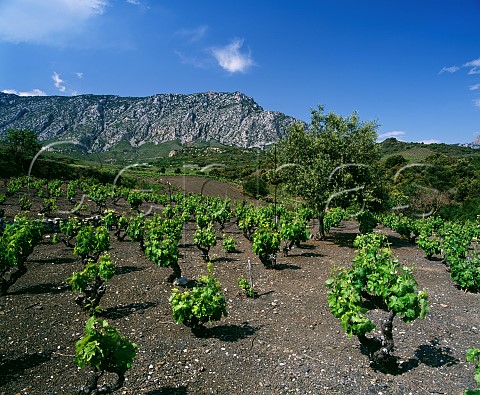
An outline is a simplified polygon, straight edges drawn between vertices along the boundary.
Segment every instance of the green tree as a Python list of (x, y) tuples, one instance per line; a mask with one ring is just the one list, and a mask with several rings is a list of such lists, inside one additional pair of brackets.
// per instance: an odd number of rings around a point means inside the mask
[[(373, 184), (380, 155), (376, 143), (378, 126), (375, 121), (361, 122), (356, 112), (345, 118), (332, 112), (325, 114), (323, 106), (319, 106), (316, 110), (312, 109), (311, 123), (306, 126), (302, 123), (295, 123), (290, 126), (286, 137), (279, 142), (277, 152), (279, 164), (277, 175), (285, 185), (286, 191), (303, 199), (308, 207), (313, 210), (320, 223), (318, 236), (325, 238), (324, 223), (325, 209), (334, 203), (341, 205), (347, 205), (353, 203), (375, 202), (375, 192)], [(352, 199), (351, 192), (355, 192), (356, 201)]]
[(3, 140), (3, 141), (8, 144), (7, 153), (14, 162), (17, 167), (25, 171), (28, 170), (28, 166), (30, 162), (36, 154), (42, 147), (34, 131), (28, 130), (8, 129)]
[(263, 178), (257, 174), (251, 175), (246, 178), (243, 183), (243, 191), (247, 194), (256, 198), (259, 198), (267, 196), (269, 192), (267, 184)]

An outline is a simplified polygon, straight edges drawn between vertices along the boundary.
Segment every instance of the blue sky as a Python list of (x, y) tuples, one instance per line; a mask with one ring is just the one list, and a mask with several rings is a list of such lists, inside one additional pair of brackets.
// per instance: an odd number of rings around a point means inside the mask
[(232, 92), (240, 91), (252, 97), (265, 109), (277, 111), (308, 121), (311, 108), (323, 103), (325, 109), (346, 116), (357, 110), (361, 120), (378, 120), (381, 139), (390, 136), (407, 141), (461, 143), (473, 141), (480, 131), (480, 0), (384, 0), (304, 1), (286, 2), (261, 0), (234, 2), (219, 1), (113, 0), (0, 0), (0, 91), (25, 95), (110, 94), (124, 96), (147, 96), (159, 93), (190, 93), (210, 91)]

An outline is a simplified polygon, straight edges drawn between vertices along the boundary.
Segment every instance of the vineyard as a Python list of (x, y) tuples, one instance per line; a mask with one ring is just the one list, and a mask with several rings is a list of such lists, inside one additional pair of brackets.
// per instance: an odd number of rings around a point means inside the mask
[(67, 182), (23, 177), (6, 180), (0, 187), (0, 394), (46, 394), (107, 393), (155, 395), (162, 394), (290, 394), (460, 394), (476, 387), (475, 372), (480, 344), (480, 260), (479, 253), (480, 225), (478, 221), (464, 224), (448, 223), (435, 217), (414, 220), (392, 213), (377, 216), (367, 210), (357, 217), (339, 208), (330, 209), (322, 220), (326, 236), (322, 241), (313, 239), (319, 223), (310, 209), (241, 199), (242, 194), (230, 185), (212, 181), (199, 188), (200, 179), (171, 179), (168, 184), (145, 191), (99, 183), (91, 178)]

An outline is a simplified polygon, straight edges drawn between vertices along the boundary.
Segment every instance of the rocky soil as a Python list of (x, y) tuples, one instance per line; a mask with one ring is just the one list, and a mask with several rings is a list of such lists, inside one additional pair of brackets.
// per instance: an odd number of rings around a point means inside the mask
[[(429, 293), (431, 310), (426, 319), (407, 324), (396, 318), (394, 324), (395, 353), (402, 360), (397, 370), (386, 373), (373, 370), (366, 355), (362, 355), (357, 338), (348, 339), (339, 322), (329, 311), (324, 283), (334, 267), (350, 265), (355, 252), (351, 245), (359, 226), (354, 222), (342, 222), (325, 241), (310, 240), (292, 251), (289, 257), (279, 256), (277, 269), (266, 270), (252, 251), (250, 244), (231, 221), (223, 232), (237, 239), (239, 252), (226, 254), (219, 243), (213, 250), (213, 263), (228, 304), (228, 317), (210, 325), (204, 335), (198, 338), (186, 327), (174, 323), (168, 299), (173, 286), (166, 281), (171, 270), (156, 267), (145, 258), (137, 243), (112, 239), (111, 253), (117, 269), (101, 302), (104, 318), (138, 345), (137, 357), (124, 385), (117, 393), (150, 395), (171, 394), (377, 394), (461, 394), (465, 388), (474, 388), (474, 367), (465, 362), (465, 351), (472, 346), (480, 347), (480, 295), (462, 292), (451, 281), (446, 267), (440, 260), (428, 261), (420, 250), (381, 225), (375, 230), (389, 235), (394, 253), (403, 264), (414, 267), (414, 274), (420, 286)], [(74, 302), (75, 296), (64, 281), (83, 265), (63, 243), (52, 245), (47, 236), (29, 258), (28, 271), (0, 301), (0, 394), (76, 394), (91, 372), (87, 369), (80, 370), (74, 363), (75, 343), (82, 335), (87, 317)], [(194, 223), (186, 223), (181, 246), (180, 266), (187, 277), (196, 278), (206, 273), (206, 266), (193, 242)], [(250, 259), (257, 296), (254, 300), (242, 295), (236, 282), (240, 276), (248, 277), (247, 264)], [(374, 313), (373, 318), (379, 320), (381, 314)], [(223, 233), (217, 230), (219, 240)]]

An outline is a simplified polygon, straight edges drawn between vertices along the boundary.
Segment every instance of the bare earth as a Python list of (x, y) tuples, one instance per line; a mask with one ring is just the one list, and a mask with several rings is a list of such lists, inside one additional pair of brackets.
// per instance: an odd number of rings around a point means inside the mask
[[(394, 324), (395, 353), (403, 361), (398, 370), (388, 374), (372, 370), (367, 356), (362, 354), (356, 338), (349, 339), (329, 310), (324, 283), (335, 266), (349, 266), (354, 255), (352, 242), (358, 231), (356, 222), (342, 222), (340, 227), (334, 228), (326, 241), (308, 241), (285, 257), (279, 256), (277, 269), (266, 270), (252, 251), (250, 245), (232, 221), (223, 231), (237, 239), (239, 252), (228, 254), (221, 249), (222, 231), (216, 229), (219, 242), (213, 250), (213, 264), (227, 300), (229, 317), (209, 325), (204, 337), (195, 337), (189, 328), (174, 323), (168, 299), (173, 286), (165, 280), (172, 271), (155, 266), (146, 259), (138, 245), (127, 240), (118, 243), (112, 235), (111, 255), (117, 266), (117, 274), (108, 283), (108, 289), (101, 302), (106, 320), (138, 345), (137, 356), (124, 387), (116, 393), (149, 395), (172, 394), (379, 394), (457, 394), (475, 386), (473, 365), (465, 363), (465, 350), (480, 345), (480, 296), (458, 290), (450, 279), (446, 267), (440, 260), (428, 261), (421, 250), (398, 237), (395, 233), (380, 226), (375, 230), (389, 235), (394, 253), (403, 264), (414, 267), (414, 274), (420, 286), (429, 293), (431, 311), (426, 319), (407, 324), (396, 318)], [(10, 289), (8, 296), (0, 297), (0, 394), (75, 394), (86, 381), (89, 369), (80, 370), (74, 363), (75, 343), (83, 333), (86, 316), (74, 302), (75, 297), (64, 280), (82, 267), (80, 260), (62, 243), (51, 245), (46, 237), (29, 258), (29, 272)], [(185, 225), (181, 249), (180, 265), (185, 276), (195, 279), (206, 272), (206, 266), (193, 242), (194, 222)], [(255, 288), (259, 295), (256, 299), (244, 297), (237, 286), (237, 278), (247, 275), (247, 260), (252, 262)]]

